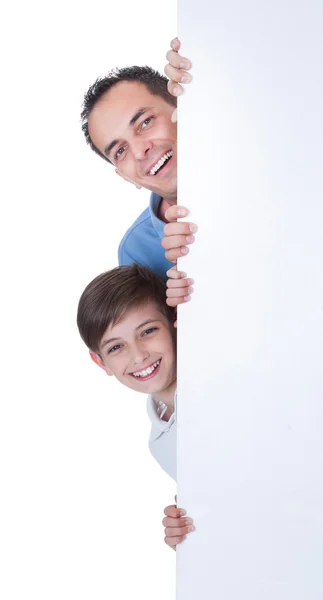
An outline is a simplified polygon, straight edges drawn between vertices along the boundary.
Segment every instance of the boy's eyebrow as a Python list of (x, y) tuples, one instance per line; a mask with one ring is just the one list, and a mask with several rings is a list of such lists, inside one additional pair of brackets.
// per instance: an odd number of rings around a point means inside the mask
[[(130, 120), (129, 123), (129, 127), (133, 126), (136, 122), (146, 111), (150, 110), (149, 107), (143, 107), (136, 111), (136, 112)], [(108, 157), (113, 147), (119, 143), (119, 140), (116, 139), (107, 145), (104, 151), (104, 154)]]
[[(150, 323), (157, 322), (161, 322), (157, 319), (148, 319), (136, 327), (135, 331), (136, 331)], [(121, 339), (120, 336), (119, 337), (109, 338), (108, 340), (104, 340), (104, 341), (100, 346), (100, 351), (108, 344), (110, 343)]]

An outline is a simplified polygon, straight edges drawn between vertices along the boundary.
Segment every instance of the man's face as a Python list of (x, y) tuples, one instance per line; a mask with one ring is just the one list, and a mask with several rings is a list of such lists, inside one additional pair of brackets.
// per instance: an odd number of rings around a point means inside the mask
[(176, 358), (174, 334), (174, 327), (169, 322), (166, 317), (159, 312), (156, 306), (151, 300), (144, 305), (127, 311), (124, 317), (117, 323), (108, 327), (100, 342), (100, 356), (91, 352), (92, 359), (110, 375), (114, 375), (122, 384), (136, 391), (151, 394), (165, 391), (176, 380)]
[(114, 164), (121, 175), (135, 184), (146, 188), (158, 194), (171, 204), (176, 203), (177, 193), (177, 125), (171, 122), (171, 116), (174, 110), (174, 106), (170, 105), (160, 96), (151, 94), (143, 83), (125, 81), (117, 84), (100, 99), (91, 112), (88, 122), (89, 134), (95, 146)]

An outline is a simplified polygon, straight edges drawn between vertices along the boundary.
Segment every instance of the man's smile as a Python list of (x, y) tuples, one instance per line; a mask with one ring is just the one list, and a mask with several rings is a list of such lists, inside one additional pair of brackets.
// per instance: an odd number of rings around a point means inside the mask
[(154, 176), (158, 172), (159, 172), (164, 165), (167, 164), (173, 155), (173, 150), (169, 150), (169, 151), (163, 154), (158, 160), (153, 162), (148, 169), (146, 174), (149, 175)]

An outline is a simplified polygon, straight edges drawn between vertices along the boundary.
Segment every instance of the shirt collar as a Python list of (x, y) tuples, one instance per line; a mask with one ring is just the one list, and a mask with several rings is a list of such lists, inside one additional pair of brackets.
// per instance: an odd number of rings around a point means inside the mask
[(169, 420), (170, 421), (165, 421), (160, 418), (157, 412), (157, 408), (156, 404), (153, 399), (152, 395), (149, 395), (147, 401), (147, 411), (153, 427), (157, 429), (159, 433), (165, 432), (170, 428), (174, 421), (176, 417), (176, 405), (177, 395), (175, 391), (174, 400), (174, 411)]
[(150, 198), (149, 210), (152, 224), (159, 238), (161, 239), (165, 236), (163, 230), (166, 223), (157, 217), (159, 207), (162, 200), (162, 197), (152, 192)]

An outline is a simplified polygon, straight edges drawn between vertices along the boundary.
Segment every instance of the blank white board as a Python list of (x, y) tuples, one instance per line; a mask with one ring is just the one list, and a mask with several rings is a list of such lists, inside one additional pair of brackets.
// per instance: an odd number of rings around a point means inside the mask
[(265, 2), (229, 0), (222, 2), (179, 0), (179, 32), (183, 54), (193, 61), (193, 82), (186, 90), (179, 107), (179, 203), (191, 209), (190, 220), (200, 225), (195, 244), (180, 265), (195, 281), (194, 297), (179, 310), (178, 391), (178, 501), (195, 521), (196, 529), (177, 550), (177, 600), (238, 600), (318, 600), (323, 598), (323, 259), (323, 67), (323, 5), (321, 0)]

